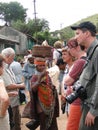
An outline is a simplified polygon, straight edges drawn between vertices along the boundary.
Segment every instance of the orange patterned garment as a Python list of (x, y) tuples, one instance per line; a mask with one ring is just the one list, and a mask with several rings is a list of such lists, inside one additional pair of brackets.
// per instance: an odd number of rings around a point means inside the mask
[(46, 76), (42, 79), (41, 84), (38, 88), (38, 96), (39, 102), (43, 110), (46, 114), (50, 113), (52, 110), (53, 112), (55, 101), (53, 90), (52, 85), (49, 79), (48, 75)]

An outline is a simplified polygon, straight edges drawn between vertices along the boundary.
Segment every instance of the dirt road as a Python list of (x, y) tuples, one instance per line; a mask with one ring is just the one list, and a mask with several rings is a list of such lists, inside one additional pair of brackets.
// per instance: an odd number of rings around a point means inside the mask
[[(62, 114), (60, 110), (60, 116), (61, 117), (57, 118), (58, 126), (59, 129), (57, 130), (66, 130), (66, 125), (67, 119), (66, 114)], [(21, 118), (22, 121), (21, 126), (22, 130), (30, 130), (24, 125), (30, 120), (26, 118), (25, 118)], [(22, 112), (24, 108), (25, 105), (21, 105), (20, 108), (21, 113)], [(38, 130), (39, 130), (39, 128), (35, 129)]]

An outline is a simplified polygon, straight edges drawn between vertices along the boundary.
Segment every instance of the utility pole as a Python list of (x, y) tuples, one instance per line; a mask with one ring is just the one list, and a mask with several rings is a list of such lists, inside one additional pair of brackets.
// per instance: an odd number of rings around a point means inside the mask
[(62, 29), (62, 27), (63, 23), (60, 23), (60, 29)]
[(37, 37), (37, 27), (36, 14), (37, 14), (36, 11), (36, 3), (35, 5), (36, 0), (32, 1), (34, 2), (34, 13), (35, 25), (35, 34)]
[(36, 3), (35, 5), (36, 0), (34, 0), (34, 17), (36, 22), (36, 13), (37, 15), (36, 10)]

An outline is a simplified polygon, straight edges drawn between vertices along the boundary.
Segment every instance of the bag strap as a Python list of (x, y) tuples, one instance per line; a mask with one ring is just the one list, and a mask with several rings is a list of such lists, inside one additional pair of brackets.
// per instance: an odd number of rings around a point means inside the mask
[(91, 60), (92, 57), (95, 51), (95, 50), (98, 46), (98, 45), (96, 45), (93, 50), (91, 54), (90, 54), (88, 58), (87, 56), (87, 60)]
[[(95, 51), (98, 46), (98, 45), (96, 45), (93, 50), (91, 54), (90, 54), (88, 58), (87, 56), (87, 60), (85, 61), (87, 61), (85, 65), (84, 64), (84, 68), (85, 68), (91, 59)], [(90, 79), (92, 80), (94, 78), (94, 74), (93, 76), (92, 74)], [(86, 82), (88, 83), (84, 86), (86, 86), (91, 82)]]
[(61, 56), (62, 54), (62, 52), (56, 49), (57, 51), (57, 53), (58, 51)]

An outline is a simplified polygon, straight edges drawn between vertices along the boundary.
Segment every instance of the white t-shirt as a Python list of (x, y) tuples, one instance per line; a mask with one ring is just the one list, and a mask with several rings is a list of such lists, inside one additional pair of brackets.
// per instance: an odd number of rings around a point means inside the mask
[[(56, 60), (60, 57), (61, 53), (60, 55), (61, 50), (62, 49), (54, 49), (53, 54), (53, 60), (57, 59)], [(58, 52), (59, 50), (60, 52)], [(58, 50), (58, 51), (57, 52), (57, 50)]]

